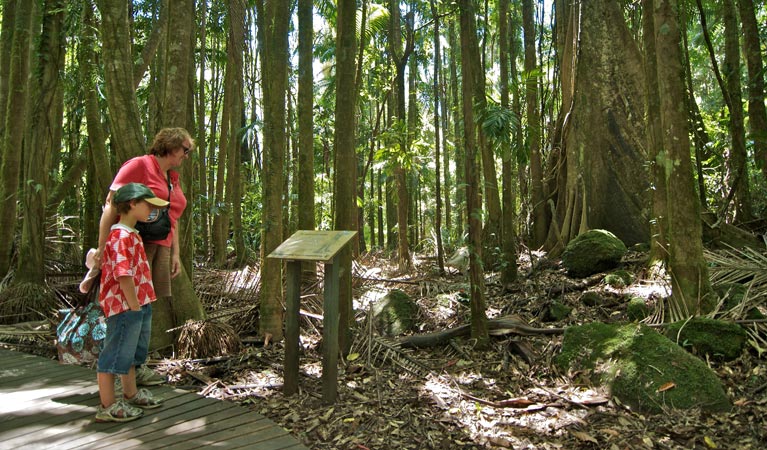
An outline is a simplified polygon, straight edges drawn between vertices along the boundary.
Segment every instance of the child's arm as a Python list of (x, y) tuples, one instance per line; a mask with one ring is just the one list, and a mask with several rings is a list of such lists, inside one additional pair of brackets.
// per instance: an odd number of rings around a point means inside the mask
[(137, 297), (135, 284), (132, 276), (122, 276), (118, 278), (121, 290), (124, 294), (126, 299), (129, 306), (132, 311), (140, 311), (141, 307)]

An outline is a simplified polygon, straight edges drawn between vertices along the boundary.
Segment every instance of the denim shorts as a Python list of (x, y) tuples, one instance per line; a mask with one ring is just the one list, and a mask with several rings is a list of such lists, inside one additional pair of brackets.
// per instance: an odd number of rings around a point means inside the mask
[(120, 375), (126, 375), (132, 366), (137, 366), (143, 364), (147, 358), (151, 329), (152, 308), (151, 304), (143, 305), (140, 311), (127, 311), (117, 314), (106, 319), (107, 330), (102, 350), (99, 355), (97, 367), (98, 372)]

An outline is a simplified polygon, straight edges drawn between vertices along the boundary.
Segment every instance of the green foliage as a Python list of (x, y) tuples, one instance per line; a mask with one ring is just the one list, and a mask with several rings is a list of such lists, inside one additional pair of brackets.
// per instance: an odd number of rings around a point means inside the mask
[(482, 129), (495, 149), (502, 152), (501, 156), (505, 160), (511, 157), (512, 141), (513, 135), (518, 129), (520, 125), (520, 121), (516, 114), (510, 109), (506, 108), (488, 99), (487, 106), (480, 113), (480, 118)]

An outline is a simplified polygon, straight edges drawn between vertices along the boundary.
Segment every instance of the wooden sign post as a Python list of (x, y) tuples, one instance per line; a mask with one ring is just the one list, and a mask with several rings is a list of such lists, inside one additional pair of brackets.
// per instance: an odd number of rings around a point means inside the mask
[(352, 270), (348, 267), (340, 268), (337, 256), (340, 252), (357, 233), (356, 231), (321, 231), (299, 230), (277, 247), (267, 258), (282, 259), (287, 262), (285, 353), (284, 395), (291, 395), (297, 392), (299, 371), (299, 319), (301, 284), (301, 262), (306, 261), (323, 261), (325, 270), (324, 289), (323, 350), (322, 373), (322, 398), (324, 403), (331, 404), (335, 402), (337, 395), (337, 380), (339, 345), (338, 341), (339, 331), (339, 282), (340, 270)]

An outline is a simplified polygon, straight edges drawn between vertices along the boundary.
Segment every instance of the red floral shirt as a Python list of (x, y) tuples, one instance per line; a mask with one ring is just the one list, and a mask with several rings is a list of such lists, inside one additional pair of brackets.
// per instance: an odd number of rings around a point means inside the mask
[(101, 288), (99, 297), (99, 301), (106, 317), (121, 313), (131, 309), (120, 286), (119, 278), (125, 276), (131, 276), (133, 279), (139, 304), (143, 306), (156, 300), (156, 295), (152, 283), (151, 272), (142, 241), (136, 230), (118, 223), (112, 226), (102, 256)]

